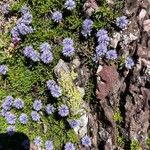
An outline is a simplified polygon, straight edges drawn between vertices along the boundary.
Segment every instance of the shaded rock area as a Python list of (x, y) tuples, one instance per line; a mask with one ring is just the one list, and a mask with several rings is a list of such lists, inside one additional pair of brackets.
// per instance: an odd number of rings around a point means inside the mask
[[(108, 150), (119, 149), (126, 150), (131, 148), (130, 145), (133, 140), (137, 140), (142, 150), (149, 150), (148, 146), (146, 142), (150, 128), (150, 19), (150, 1), (146, 0), (126, 0), (125, 3), (124, 13), (129, 19), (129, 24), (127, 28), (121, 32), (113, 33), (113, 37), (111, 40), (111, 47), (119, 49), (119, 53), (124, 55), (133, 57), (135, 64), (134, 68), (128, 71), (125, 69), (117, 70), (114, 64), (110, 65), (104, 64), (103, 67), (100, 64), (96, 74), (97, 78), (97, 85), (96, 90), (98, 113), (97, 112), (98, 124), (98, 131), (99, 135), (98, 142), (102, 149)], [(118, 123), (114, 118), (116, 111), (120, 112), (123, 119), (121, 123)], [(124, 138), (124, 143), (121, 147), (118, 141), (118, 130), (120, 136)]]

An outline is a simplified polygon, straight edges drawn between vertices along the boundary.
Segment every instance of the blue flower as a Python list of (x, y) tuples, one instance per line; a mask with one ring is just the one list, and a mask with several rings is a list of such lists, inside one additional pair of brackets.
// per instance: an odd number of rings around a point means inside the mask
[(11, 124), (15, 124), (16, 120), (16, 115), (13, 114), (9, 112), (5, 115), (5, 118), (7, 122), (7, 123), (13, 125)]
[(74, 47), (67, 45), (69, 46), (65, 46), (64, 45), (63, 50), (62, 52), (64, 56), (68, 57), (72, 56), (75, 52), (75, 51)]
[(42, 145), (42, 141), (40, 136), (37, 136), (34, 141), (34, 144), (39, 147)]
[(11, 33), (12, 37), (19, 37), (19, 32), (16, 26), (11, 29)]
[(9, 136), (12, 136), (14, 134), (15, 130), (15, 126), (9, 125), (7, 128), (7, 132)]
[(10, 110), (13, 103), (13, 97), (11, 96), (7, 96), (5, 100), (2, 104), (2, 106), (3, 110), (7, 111)]
[(123, 29), (124, 28), (128, 25), (128, 21), (126, 16), (121, 16), (123, 17), (118, 17), (116, 20), (116, 24), (119, 28)]
[(7, 73), (8, 69), (9, 68), (5, 65), (0, 65), (0, 74), (5, 75)]
[(20, 34), (22, 35), (26, 35), (32, 33), (33, 33), (33, 28), (32, 27), (27, 25), (23, 23), (18, 23), (17, 26), (17, 28)]
[(99, 37), (101, 37), (107, 35), (108, 35), (108, 34), (107, 30), (103, 29), (101, 29), (97, 32), (96, 36)]
[(69, 115), (69, 109), (67, 105), (61, 105), (58, 110), (58, 113), (61, 117), (65, 117)]
[(1, 112), (1, 114), (4, 118), (6, 116), (8, 112), (7, 111), (6, 109), (2, 109)]
[(108, 46), (110, 41), (110, 37), (109, 39), (108, 35), (102, 35), (104, 36), (100, 36), (98, 39), (98, 43), (101, 45)]
[(60, 23), (62, 19), (62, 13), (58, 11), (56, 11), (52, 13), (52, 19), (55, 21), (53, 22)]
[(68, 124), (72, 127), (70, 128), (75, 128), (79, 126), (80, 124), (78, 120), (72, 120), (68, 122), (70, 123)]
[(106, 58), (110, 60), (114, 60), (117, 59), (117, 54), (116, 50), (109, 50), (106, 54)]
[(86, 19), (83, 21), (82, 30), (81, 32), (84, 37), (90, 36), (91, 34), (93, 22), (91, 19)]
[(33, 104), (33, 109), (37, 111), (41, 110), (42, 106), (42, 104), (41, 100), (35, 100)]
[(20, 23), (23, 23), (27, 25), (31, 24), (32, 20), (32, 18), (33, 18), (31, 13), (27, 12), (29, 13), (25, 13), (20, 19)]
[(47, 108), (45, 109), (47, 114), (49, 115), (53, 113), (54, 113), (55, 109), (53, 105), (49, 104), (45, 107)]
[(25, 5), (23, 7), (22, 5), (21, 11), (22, 15), (24, 15), (29, 12), (29, 8)]
[(40, 116), (36, 111), (32, 111), (31, 114), (32, 120), (37, 122), (40, 121)]
[(27, 150), (29, 150), (30, 146), (30, 141), (28, 140), (24, 140), (22, 143), (22, 147)]
[(86, 135), (87, 136), (82, 137), (81, 142), (82, 145), (86, 147), (90, 147), (92, 143), (91, 144), (91, 140), (90, 137)]
[(10, 7), (8, 3), (6, 3), (2, 5), (2, 13), (4, 14), (8, 14), (10, 10)]
[(96, 55), (99, 57), (103, 56), (103, 54), (104, 56), (107, 51), (107, 47), (102, 45), (98, 45), (96, 48)]
[(67, 142), (65, 145), (64, 150), (75, 150), (74, 144), (70, 143), (72, 142)]
[(24, 101), (18, 98), (19, 99), (15, 99), (14, 102), (13, 106), (18, 109), (22, 109), (24, 106)]
[(56, 84), (57, 83), (53, 80), (48, 80), (46, 83), (48, 89), (51, 90)]
[(28, 116), (26, 114), (22, 113), (19, 118), (19, 120), (22, 124), (26, 124), (28, 121)]
[(73, 46), (74, 43), (72, 39), (70, 38), (65, 38), (63, 41), (63, 43), (64, 47), (70, 45), (68, 46)]
[(68, 8), (66, 9), (71, 10), (75, 8), (76, 6), (75, 1), (73, 0), (66, 0), (65, 4), (65, 8)]
[(53, 142), (49, 140), (48, 139), (45, 143), (45, 150), (53, 150), (54, 146), (53, 147)]
[(51, 48), (51, 47), (49, 43), (45, 42), (41, 44), (40, 47), (40, 48), (42, 52), (46, 51), (46, 52), (52, 49)]
[(43, 51), (43, 53), (42, 53), (40, 58), (41, 58), (42, 61), (46, 64), (51, 63), (53, 59), (53, 56), (51, 51), (47, 50), (48, 51)]
[(132, 69), (133, 65), (134, 67), (134, 62), (132, 58), (128, 57), (127, 57), (125, 61), (125, 67), (128, 69)]

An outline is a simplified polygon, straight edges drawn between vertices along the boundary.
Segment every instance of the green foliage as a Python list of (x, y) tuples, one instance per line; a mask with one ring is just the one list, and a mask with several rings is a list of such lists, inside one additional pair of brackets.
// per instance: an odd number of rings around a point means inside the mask
[(139, 140), (132, 140), (131, 142), (130, 149), (133, 150), (142, 150), (138, 141)]
[(121, 112), (120, 111), (116, 111), (113, 117), (115, 122), (119, 123), (120, 124), (123, 120), (122, 115), (121, 117)]
[(125, 144), (125, 140), (123, 136), (121, 135), (120, 134), (118, 128), (117, 131), (117, 143), (118, 147), (119, 147), (123, 148)]
[(150, 150), (150, 134), (149, 137), (147, 138), (147, 142), (146, 140), (149, 150)]

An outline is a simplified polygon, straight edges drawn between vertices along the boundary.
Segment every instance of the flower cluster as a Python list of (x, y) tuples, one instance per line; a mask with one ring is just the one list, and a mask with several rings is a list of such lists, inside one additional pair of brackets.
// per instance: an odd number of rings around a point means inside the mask
[(23, 53), (26, 57), (31, 59), (32, 61), (36, 62), (40, 60), (39, 57), (40, 59), (40, 54), (36, 51), (34, 50), (32, 46), (26, 46), (23, 51)]
[(48, 91), (49, 89), (50, 91), (52, 96), (56, 98), (60, 97), (62, 95), (62, 91), (60, 87), (58, 86), (54, 80), (48, 80), (46, 84), (47, 84)]
[(64, 147), (64, 150), (75, 150), (75, 148), (74, 144), (70, 143), (72, 142), (67, 142)]
[(116, 50), (109, 50), (106, 54), (106, 58), (109, 60), (113, 60), (117, 59), (117, 54)]
[(59, 23), (61, 22), (62, 18), (62, 13), (58, 11), (56, 11), (52, 13), (52, 18), (54, 22)]
[(119, 28), (123, 29), (128, 25), (128, 21), (126, 16), (121, 16), (123, 17), (118, 17), (116, 20), (116, 24)]
[(48, 139), (45, 143), (45, 150), (53, 150), (54, 146), (53, 147), (53, 142), (49, 140)]
[(132, 58), (128, 57), (127, 57), (125, 61), (125, 67), (128, 69), (132, 69), (133, 65), (134, 67), (134, 62)]
[(79, 126), (80, 124), (78, 120), (73, 120), (69, 121), (69, 124), (71, 128), (75, 128)]
[(5, 118), (8, 124), (13, 125), (11, 124), (15, 124), (16, 120), (16, 115), (9, 112), (7, 112), (5, 116)]
[(12, 136), (14, 134), (15, 130), (15, 126), (11, 125), (10, 124), (7, 128), (7, 132), (9, 136)]
[(40, 147), (42, 145), (42, 141), (40, 136), (37, 136), (34, 141), (34, 144), (38, 147)]
[(90, 36), (91, 34), (93, 22), (91, 19), (85, 19), (83, 22), (82, 28), (81, 32), (84, 37)]
[(33, 104), (33, 109), (37, 111), (41, 110), (42, 106), (42, 104), (41, 100), (35, 100)]
[(76, 6), (76, 4), (74, 0), (66, 0), (65, 4), (65, 8), (69, 10), (73, 10)]
[(19, 99), (15, 99), (13, 105), (14, 107), (18, 109), (22, 109), (24, 106), (24, 101), (18, 98)]
[(5, 15), (9, 13), (10, 9), (10, 7), (8, 3), (4, 3), (2, 6), (2, 13)]
[(51, 50), (51, 46), (46, 42), (45, 42), (40, 45), (41, 53), (42, 53), (40, 57), (42, 61), (46, 64), (50, 63), (51, 61), (52, 63), (53, 57), (52, 52), (49, 50)]
[(65, 38), (63, 41), (63, 51), (62, 52), (64, 56), (69, 57), (73, 55), (75, 51), (74, 46), (73, 48), (73, 44), (74, 44), (72, 39), (70, 38)]
[(0, 74), (5, 75), (7, 73), (8, 69), (9, 68), (5, 65), (0, 65)]
[(50, 114), (54, 113), (55, 109), (53, 105), (49, 104), (47, 105), (45, 110), (48, 115), (52, 115)]
[(12, 36), (13, 42), (17, 40), (18, 43), (20, 40), (20, 35), (26, 35), (32, 33), (33, 33), (33, 29), (31, 25), (30, 25), (32, 22), (32, 15), (29, 11), (28, 7), (27, 6), (23, 6), (21, 9), (22, 17), (19, 19), (18, 20), (15, 27), (11, 30), (11, 34)]
[(8, 96), (4, 99), (6, 100), (2, 103), (2, 109), (4, 113), (4, 114), (1, 115), (5, 116), (6, 112), (10, 110), (13, 103), (13, 97), (12, 96)]
[(36, 111), (32, 111), (31, 114), (32, 120), (36, 122), (40, 121), (40, 116)]
[(19, 118), (19, 120), (22, 124), (26, 124), (28, 121), (28, 116), (26, 114), (22, 113)]
[(61, 105), (58, 109), (58, 113), (61, 117), (65, 117), (69, 115), (69, 110), (68, 106), (63, 104), (64, 105)]
[(90, 137), (86, 135), (87, 136), (82, 137), (81, 142), (82, 145), (86, 147), (90, 147), (92, 143), (91, 142), (91, 138)]

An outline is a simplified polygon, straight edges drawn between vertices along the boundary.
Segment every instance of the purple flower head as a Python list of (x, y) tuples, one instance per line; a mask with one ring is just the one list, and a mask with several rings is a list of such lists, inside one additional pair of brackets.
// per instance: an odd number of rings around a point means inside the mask
[(41, 58), (42, 61), (46, 64), (51, 63), (53, 60), (53, 56), (51, 51), (47, 50), (48, 51), (43, 51), (43, 53), (42, 53), (40, 58)]
[(12, 37), (19, 37), (19, 32), (16, 26), (12, 28), (11, 33)]
[(34, 52), (33, 50), (30, 54), (30, 59), (34, 62), (38, 62), (40, 59), (39, 60), (40, 56), (39, 52), (38, 52), (34, 50)]
[(5, 100), (2, 105), (3, 111), (4, 112), (10, 110), (13, 103), (13, 97), (11, 96), (7, 96)]
[(103, 56), (103, 54), (104, 56), (107, 51), (107, 47), (102, 45), (98, 45), (96, 48), (96, 55), (99, 57)]
[(3, 4), (2, 8), (2, 12), (4, 15), (9, 13), (10, 9), (10, 8), (9, 4), (5, 3), (6, 4)]
[(91, 34), (93, 22), (91, 19), (86, 19), (83, 21), (82, 30), (81, 32), (84, 37), (90, 36)]
[(27, 25), (23, 23), (18, 23), (17, 26), (17, 28), (20, 34), (25, 35), (32, 33), (33, 33), (33, 28), (32, 27)]
[(24, 101), (18, 98), (19, 99), (15, 99), (14, 102), (13, 106), (18, 109), (22, 109), (24, 106)]
[(109, 50), (106, 54), (106, 58), (110, 60), (114, 60), (117, 59), (117, 54), (116, 50)]
[(69, 109), (67, 105), (61, 105), (58, 110), (58, 113), (61, 117), (65, 117), (69, 115)]
[(72, 142), (67, 142), (64, 147), (64, 150), (75, 150), (74, 144), (70, 143)]
[(40, 121), (40, 116), (36, 111), (32, 111), (31, 114), (32, 120), (37, 122)]
[(41, 100), (35, 100), (33, 104), (33, 109), (37, 111), (41, 110), (42, 106), (42, 104)]
[(48, 80), (46, 83), (49, 90), (51, 90), (56, 84), (57, 83), (53, 80)]
[(132, 69), (133, 65), (134, 67), (134, 62), (132, 58), (128, 57), (127, 57), (125, 61), (125, 67), (128, 69)]
[(31, 56), (31, 54), (34, 50), (32, 46), (26, 46), (24, 49), (23, 53), (26, 57), (30, 58)]
[(62, 95), (62, 91), (60, 87), (59, 85), (58, 87), (57, 83), (50, 91), (52, 96), (56, 98), (60, 97)]
[(28, 121), (28, 116), (26, 114), (22, 113), (19, 118), (19, 120), (22, 124), (26, 124)]
[(66, 9), (71, 10), (75, 8), (76, 6), (75, 1), (73, 0), (66, 0), (65, 4), (65, 8), (68, 8)]
[(7, 73), (8, 69), (9, 68), (5, 65), (0, 65), (0, 74), (5, 75)]
[(69, 123), (71, 127), (71, 128), (75, 128), (79, 126), (80, 124), (78, 120), (72, 120), (70, 121), (69, 122)]
[(109, 35), (102, 35), (104, 36), (100, 36), (98, 39), (98, 43), (102, 45), (107, 46), (109, 45), (110, 39), (108, 36)]
[(82, 136), (81, 143), (82, 145), (86, 147), (90, 147), (92, 143), (91, 144), (91, 140), (89, 136), (84, 136), (83, 138)]
[(32, 20), (33, 17), (31, 13), (27, 12), (29, 13), (26, 13), (22, 16), (21, 21), (23, 23), (27, 25), (31, 24)]
[(72, 39), (70, 38), (65, 38), (63, 41), (63, 43), (64, 47), (70, 45), (68, 46), (73, 46), (74, 43)]
[(34, 143), (36, 146), (40, 147), (42, 144), (41, 136), (40, 138), (39, 136), (35, 138)]
[(15, 126), (9, 125), (7, 128), (7, 132), (9, 136), (12, 136), (14, 134), (15, 130)]
[(53, 113), (54, 113), (55, 109), (53, 105), (49, 104), (45, 107), (47, 108), (45, 109), (47, 114), (50, 115)]
[(63, 51), (62, 52), (64, 56), (68, 57), (72, 56), (75, 52), (75, 51), (74, 47), (73, 47), (69, 45), (63, 47)]
[(116, 24), (119, 28), (123, 29), (124, 28), (128, 25), (128, 21), (126, 16), (121, 16), (123, 17), (118, 17), (116, 20)]
[(4, 117), (5, 117), (7, 113), (8, 113), (6, 109), (2, 109), (1, 111), (1, 115)]
[(52, 19), (55, 21), (53, 22), (60, 23), (62, 19), (62, 13), (58, 11), (54, 11), (56, 12), (52, 13)]
[(13, 125), (11, 124), (15, 124), (16, 120), (16, 115), (13, 114), (9, 112), (5, 115), (5, 118), (7, 122), (7, 123)]
[(25, 5), (23, 7), (22, 5), (21, 11), (22, 15), (24, 15), (29, 12), (29, 8)]
[(12, 42), (15, 46), (18, 45), (18, 44), (21, 40), (21, 38), (19, 37), (13, 37), (12, 40)]
[(46, 50), (46, 52), (52, 49), (51, 48), (51, 47), (49, 43), (45, 42), (40, 45), (41, 52), (45, 52)]
[(48, 139), (45, 143), (45, 150), (53, 150), (54, 146), (53, 147), (53, 142), (49, 140)]
[(105, 29), (101, 29), (97, 32), (96, 36), (99, 37), (101, 37), (109, 34), (108, 33)]
[(30, 148), (30, 141), (28, 140), (24, 140), (22, 143), (22, 147), (27, 150)]

